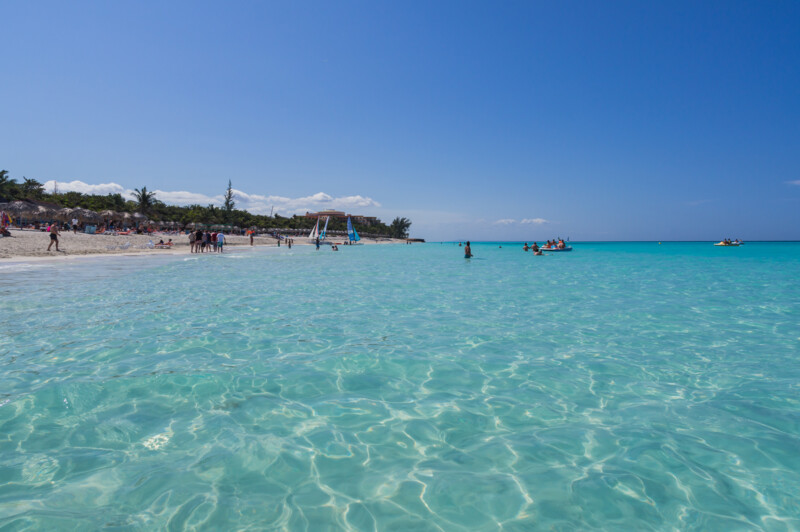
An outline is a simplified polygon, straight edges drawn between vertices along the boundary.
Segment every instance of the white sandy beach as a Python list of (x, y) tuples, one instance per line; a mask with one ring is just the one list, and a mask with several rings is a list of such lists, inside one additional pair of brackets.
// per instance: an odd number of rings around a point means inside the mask
[[(11, 237), (0, 238), (0, 259), (16, 259), (30, 257), (61, 257), (81, 255), (136, 254), (149, 254), (160, 255), (173, 253), (190, 254), (188, 236), (184, 234), (165, 234), (113, 236), (109, 235), (91, 235), (82, 233), (62, 232), (59, 238), (59, 252), (55, 252), (55, 244), (48, 253), (47, 248), (50, 242), (49, 234), (41, 231), (11, 229)], [(226, 235), (226, 246), (250, 246), (250, 236)], [(261, 236), (254, 237), (254, 246), (277, 246), (277, 240), (270, 236)], [(377, 244), (404, 243), (406, 240), (385, 238), (377, 240), (362, 238), (363, 244)], [(158, 243), (161, 238), (166, 242), (170, 237), (175, 245), (169, 249), (153, 249), (148, 247), (149, 242)], [(296, 237), (293, 245), (310, 245), (314, 243), (305, 237)], [(333, 238), (331, 242), (343, 243), (343, 238)]]

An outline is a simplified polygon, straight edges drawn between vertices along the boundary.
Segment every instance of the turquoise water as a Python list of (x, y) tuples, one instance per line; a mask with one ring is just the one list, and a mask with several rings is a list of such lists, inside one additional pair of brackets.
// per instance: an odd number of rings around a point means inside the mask
[(577, 244), (574, 252), (535, 257), (514, 245), (474, 244), (475, 259), (466, 262), (453, 244), (344, 247), (337, 253), (307, 249), (233, 249), (226, 256), (121, 257), (26, 265), (0, 263), (0, 522), (2, 530), (183, 529), (224, 530), (799, 530), (800, 514), (800, 244), (751, 244), (731, 249), (697, 243)]

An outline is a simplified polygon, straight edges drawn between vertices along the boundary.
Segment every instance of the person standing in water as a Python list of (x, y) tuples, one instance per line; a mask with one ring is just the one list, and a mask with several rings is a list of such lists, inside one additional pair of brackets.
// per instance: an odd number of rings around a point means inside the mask
[(316, 250), (319, 250), (320, 244), (320, 242), (319, 237), (316, 237), (315, 242), (316, 246)]
[(464, 257), (467, 258), (467, 259), (472, 257), (470, 242), (468, 241), (467, 241), (464, 249), (464, 253), (465, 253)]

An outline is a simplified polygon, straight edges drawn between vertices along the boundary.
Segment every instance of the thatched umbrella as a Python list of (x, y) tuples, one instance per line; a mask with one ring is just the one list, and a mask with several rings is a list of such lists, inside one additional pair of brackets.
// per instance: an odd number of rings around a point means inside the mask
[(134, 222), (138, 225), (146, 221), (147, 221), (147, 217), (142, 213), (136, 212), (137, 213), (133, 213), (132, 217)]
[(20, 200), (16, 200), (18, 201), (13, 201), (7, 204), (7, 210), (14, 212), (19, 216), (28, 214), (33, 212), (36, 206), (30, 203)]
[(109, 220), (117, 220), (121, 218), (121, 213), (111, 210), (105, 210), (101, 212), (98, 214), (104, 218), (104, 219)]
[(57, 211), (54, 209), (46, 207), (41, 205), (38, 205), (31, 209), (29, 216), (39, 221), (46, 220), (51, 220), (55, 215)]
[(55, 219), (61, 221), (68, 221), (73, 217), (73, 213), (74, 209), (68, 208), (63, 208), (57, 210), (54, 215)]
[(14, 214), (19, 221), (19, 225), (22, 226), (25, 218), (38, 217), (38, 206), (25, 201), (18, 200), (9, 202), (4, 209)]
[(78, 219), (81, 222), (96, 222), (101, 220), (101, 216), (97, 212), (82, 208), (78, 207), (79, 208), (74, 209), (72, 213), (73, 217)]

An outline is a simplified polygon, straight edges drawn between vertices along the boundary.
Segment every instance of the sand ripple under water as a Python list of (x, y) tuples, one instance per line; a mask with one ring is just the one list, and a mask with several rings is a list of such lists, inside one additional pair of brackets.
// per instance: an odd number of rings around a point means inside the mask
[(11, 530), (167, 529), (240, 530), (800, 530), (800, 244), (749, 244), (737, 249), (717, 249), (705, 244), (576, 244), (573, 253), (536, 258), (510, 245), (475, 245), (476, 260), (464, 261), (455, 245), (353, 247), (336, 253), (307, 249), (256, 250), (195, 260), (125, 257), (5, 270), (0, 282), (0, 527)]

